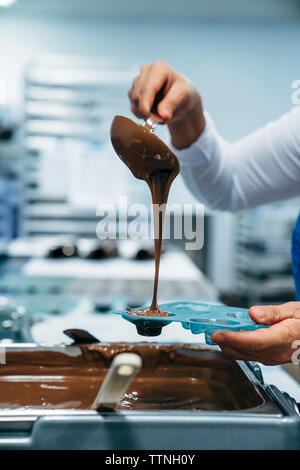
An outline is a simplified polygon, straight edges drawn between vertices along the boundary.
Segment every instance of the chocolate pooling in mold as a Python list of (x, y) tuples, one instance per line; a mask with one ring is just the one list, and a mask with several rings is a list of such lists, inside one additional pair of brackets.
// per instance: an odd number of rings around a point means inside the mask
[(155, 135), (151, 132), (151, 128), (147, 125), (143, 126), (123, 116), (115, 116), (111, 126), (111, 139), (113, 147), (120, 158), (128, 167), (136, 178), (144, 180), (148, 185), (151, 191), (153, 208), (154, 224), (155, 272), (153, 295), (152, 303), (149, 309), (140, 309), (136, 311), (129, 309), (129, 313), (144, 316), (170, 316), (169, 312), (163, 312), (158, 308), (157, 295), (163, 227), (165, 209), (171, 184), (179, 172), (180, 168), (179, 162), (175, 154)]

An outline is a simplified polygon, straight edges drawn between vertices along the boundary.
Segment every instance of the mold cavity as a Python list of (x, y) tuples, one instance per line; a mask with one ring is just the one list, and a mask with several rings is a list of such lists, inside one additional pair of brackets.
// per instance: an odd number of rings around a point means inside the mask
[(208, 306), (193, 306), (192, 309), (198, 312), (207, 312), (211, 310), (212, 309)]
[(193, 310), (196, 312), (206, 312), (206, 313), (210, 312), (211, 308), (210, 309), (209, 305), (176, 305), (175, 303), (174, 307), (176, 307), (176, 310), (181, 310), (185, 311), (189, 310)]
[(203, 319), (193, 318), (189, 321), (192, 322), (202, 324), (213, 324), (223, 326), (238, 325), (239, 323), (239, 322), (231, 320), (221, 319), (211, 319), (205, 318)]

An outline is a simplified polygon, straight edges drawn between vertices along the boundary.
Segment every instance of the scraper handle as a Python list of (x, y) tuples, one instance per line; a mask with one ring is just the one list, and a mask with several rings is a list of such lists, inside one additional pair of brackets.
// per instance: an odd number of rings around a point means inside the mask
[(140, 356), (134, 353), (121, 353), (114, 357), (108, 372), (100, 389), (92, 405), (92, 409), (100, 411), (107, 409), (113, 410), (115, 407), (121, 400), (133, 379), (141, 367), (142, 363)]

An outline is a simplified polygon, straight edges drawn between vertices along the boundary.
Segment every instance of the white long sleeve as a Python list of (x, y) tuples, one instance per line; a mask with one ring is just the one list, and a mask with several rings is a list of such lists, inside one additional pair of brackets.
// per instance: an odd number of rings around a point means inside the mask
[(227, 142), (219, 135), (210, 116), (206, 113), (206, 127), (201, 136), (188, 148), (180, 151), (173, 147), (173, 151), (179, 157), (181, 164), (181, 172), (186, 184), (193, 194), (210, 207), (214, 209), (234, 211), (294, 197), (300, 195), (300, 105), (276, 121), (268, 124), (264, 127), (234, 143)]

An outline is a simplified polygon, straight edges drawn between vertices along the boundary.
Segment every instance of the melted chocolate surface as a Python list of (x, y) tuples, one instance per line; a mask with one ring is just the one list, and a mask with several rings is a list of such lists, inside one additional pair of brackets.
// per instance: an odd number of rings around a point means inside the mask
[(101, 384), (115, 355), (122, 352), (134, 352), (140, 355), (144, 365), (133, 381), (116, 409), (123, 410), (190, 410), (194, 411), (209, 410), (236, 410), (254, 407), (261, 404), (261, 398), (255, 388), (242, 372), (236, 363), (227, 359), (220, 353), (215, 353), (211, 356), (208, 348), (203, 348), (187, 345), (161, 345), (154, 343), (118, 343), (109, 345), (101, 344), (72, 346), (48, 349), (38, 348), (30, 349), (28, 348), (7, 352), (7, 364), (0, 367), (0, 409), (90, 409)]
[[(160, 312), (157, 301), (157, 296), (160, 260), (164, 217), (165, 209), (171, 184), (179, 172), (180, 166), (179, 162), (175, 154), (155, 135), (150, 131), (148, 127), (141, 125), (123, 116), (115, 116), (112, 123), (111, 130), (111, 138), (112, 144), (116, 152), (121, 159), (129, 168), (135, 177), (146, 181), (151, 191), (154, 215), (155, 255), (155, 274), (153, 296), (152, 302), (149, 310), (144, 309), (143, 316), (160, 316)], [(165, 316), (165, 311), (162, 316)], [(139, 313), (141, 316), (141, 309)]]
[(151, 315), (151, 317), (167, 317), (172, 316), (172, 314), (168, 312), (163, 311), (159, 309), (158, 310), (144, 309), (142, 308), (136, 309), (129, 307), (125, 310), (127, 310), (129, 314), (137, 316), (146, 316), (146, 317)]

